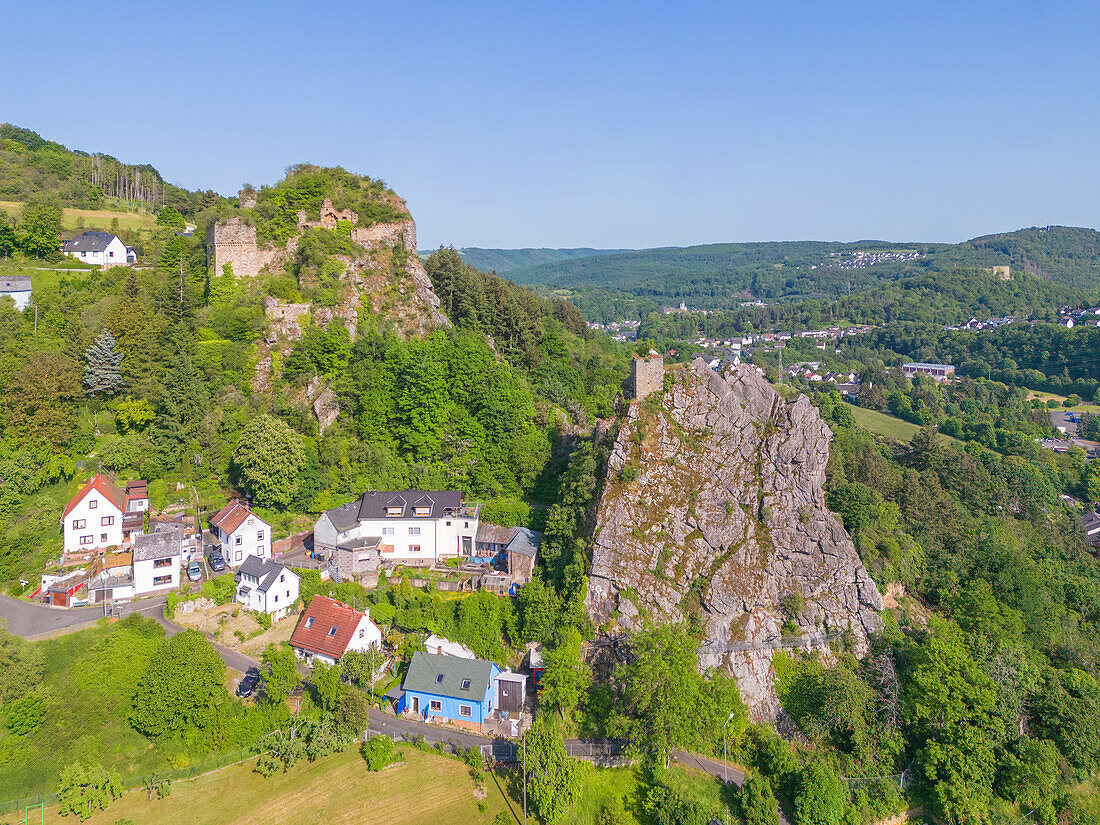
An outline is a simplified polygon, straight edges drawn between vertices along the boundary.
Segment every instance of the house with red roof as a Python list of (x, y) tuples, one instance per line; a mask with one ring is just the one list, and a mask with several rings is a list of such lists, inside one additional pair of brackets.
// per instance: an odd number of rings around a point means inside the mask
[(228, 565), (235, 568), (240, 566), (249, 555), (256, 556), (262, 561), (272, 558), (271, 526), (257, 515), (253, 513), (247, 503), (235, 500), (230, 502), (209, 520), (214, 536), (221, 546), (222, 555)]
[(63, 530), (63, 547), (65, 554), (104, 550), (111, 547), (118, 547), (124, 542), (123, 518), (127, 508), (127, 495), (105, 476), (98, 473), (85, 483), (64, 509), (62, 518)]
[(318, 660), (330, 665), (334, 664), (350, 651), (364, 651), (371, 647), (381, 648), (382, 633), (366, 613), (354, 609), (330, 597), (316, 595), (301, 615), (288, 643), (299, 657), (310, 664)]

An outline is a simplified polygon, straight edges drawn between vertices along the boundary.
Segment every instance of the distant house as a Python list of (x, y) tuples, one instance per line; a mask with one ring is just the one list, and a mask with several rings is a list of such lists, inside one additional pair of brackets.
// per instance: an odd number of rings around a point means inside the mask
[(227, 564), (232, 567), (239, 567), (247, 556), (254, 555), (261, 559), (271, 558), (271, 527), (251, 510), (247, 505), (237, 501), (231, 501), (209, 520), (215, 539), (220, 542), (222, 554)]
[(300, 617), (289, 642), (297, 655), (308, 663), (319, 661), (329, 664), (335, 664), (349, 651), (364, 651), (371, 647), (381, 647), (382, 633), (366, 614), (329, 597), (316, 595)]
[(76, 593), (87, 585), (89, 577), (86, 570), (79, 570), (60, 574), (43, 574), (39, 589), (32, 596), (47, 604), (62, 607), (72, 607), (78, 604)]
[(1096, 511), (1092, 511), (1079, 516), (1079, 522), (1085, 534), (1086, 542), (1092, 545), (1100, 545), (1100, 515)]
[(314, 549), (329, 558), (336, 557), (340, 577), (376, 569), (383, 561), (417, 565), (430, 565), (448, 558), (472, 555), (478, 527), (478, 508), (466, 506), (461, 491), (372, 491), (364, 494), (356, 501), (322, 512), (314, 527)]
[(236, 601), (249, 609), (269, 614), (275, 620), (282, 618), (299, 597), (300, 578), (292, 569), (271, 560), (264, 560), (251, 554), (242, 563), (237, 574)]
[(509, 575), (512, 582), (522, 585), (530, 581), (542, 536), (541, 532), (519, 527), (501, 527), (496, 525), (484, 524), (479, 527), (476, 537), (476, 551), (478, 556), (498, 558), (506, 562)]
[(123, 517), (127, 504), (127, 497), (111, 480), (98, 473), (88, 481), (70, 501), (63, 512), (63, 549), (66, 554), (99, 550), (121, 545), (123, 541)]
[(133, 554), (133, 589), (136, 596), (173, 590), (179, 587), (182, 558), (183, 533), (178, 531), (170, 531), (138, 536), (134, 541)]
[(86, 231), (81, 235), (63, 243), (62, 249), (65, 255), (105, 269), (114, 266), (122, 266), (128, 264), (128, 248), (116, 235), (102, 231)]
[(96, 603), (115, 601), (127, 601), (134, 598), (133, 556), (131, 552), (121, 552), (102, 556), (94, 560), (88, 569), (89, 578), (88, 583), (89, 598), (91, 602)]
[(953, 377), (955, 373), (955, 367), (951, 365), (920, 362), (905, 363), (902, 368), (905, 376), (911, 378), (917, 374), (921, 374), (930, 376), (937, 382), (945, 380)]
[(144, 533), (145, 514), (149, 506), (147, 487), (147, 481), (143, 480), (126, 482), (126, 508), (123, 518), (123, 528), (124, 538), (134, 538)]
[(32, 293), (31, 279), (27, 277), (8, 277), (0, 279), (0, 295), (8, 295), (14, 300), (16, 309), (22, 310), (30, 304)]
[(424, 644), (427, 652), (439, 655), (446, 655), (469, 659), (475, 659), (476, 655), (467, 647), (461, 644), (433, 634), (427, 637)]

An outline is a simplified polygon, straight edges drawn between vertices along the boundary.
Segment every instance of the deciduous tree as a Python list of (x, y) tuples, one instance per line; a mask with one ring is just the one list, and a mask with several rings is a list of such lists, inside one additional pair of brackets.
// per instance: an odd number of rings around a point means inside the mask
[(282, 421), (268, 415), (259, 415), (246, 425), (233, 452), (233, 466), (242, 487), (258, 506), (285, 508), (294, 499), (299, 473), (307, 461), (300, 437)]

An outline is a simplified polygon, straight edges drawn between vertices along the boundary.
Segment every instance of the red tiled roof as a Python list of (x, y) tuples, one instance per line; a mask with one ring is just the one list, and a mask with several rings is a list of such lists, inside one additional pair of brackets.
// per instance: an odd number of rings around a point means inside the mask
[(228, 535), (233, 533), (252, 514), (250, 508), (237, 501), (231, 501), (209, 520), (211, 525), (220, 529)]
[(337, 659), (343, 655), (352, 639), (356, 629), (365, 614), (329, 597), (316, 595), (305, 612), (301, 616), (290, 639), (290, 645), (312, 653), (318, 653)]
[(93, 489), (103, 496), (121, 512), (125, 511), (127, 498), (125, 494), (105, 476), (97, 473), (92, 479), (88, 481), (70, 501), (63, 512), (63, 520)]

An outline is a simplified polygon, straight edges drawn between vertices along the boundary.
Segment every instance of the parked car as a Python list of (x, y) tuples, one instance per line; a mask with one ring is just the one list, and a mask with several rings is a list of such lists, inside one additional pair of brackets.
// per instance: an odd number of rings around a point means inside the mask
[(187, 567), (187, 575), (191, 582), (198, 582), (202, 577), (202, 568), (197, 560), (192, 560)]
[(226, 569), (226, 563), (220, 552), (216, 549), (210, 551), (208, 557), (208, 561), (212, 570), (215, 572), (220, 572)]
[(238, 685), (236, 691), (236, 695), (241, 698), (246, 698), (251, 695), (256, 688), (259, 680), (259, 673), (257, 668), (253, 667), (248, 670)]

